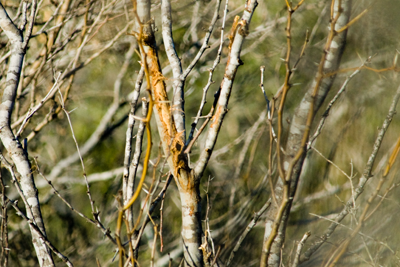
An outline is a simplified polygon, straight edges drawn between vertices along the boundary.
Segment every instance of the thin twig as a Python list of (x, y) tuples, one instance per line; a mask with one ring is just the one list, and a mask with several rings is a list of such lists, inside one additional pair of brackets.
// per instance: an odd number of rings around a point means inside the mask
[(52, 182), (46, 178), (46, 177), (41, 171), (39, 165), (37, 161), (37, 157), (33, 157), (36, 165), (36, 170), (39, 174), (50, 186), (53, 190), (56, 195), (67, 205), (69, 209), (90, 223), (93, 224), (101, 230), (104, 235), (108, 238), (115, 244), (116, 244), (116, 240), (111, 236), (111, 232), (110, 230), (105, 228), (100, 221), (96, 219), (96, 220), (91, 219), (79, 211), (74, 208), (59, 192), (54, 186)]
[(400, 86), (399, 86), (391, 104), (388, 114), (385, 119), (382, 126), (379, 131), (373, 147), (372, 153), (370, 155), (367, 163), (364, 169), (362, 177), (360, 179), (357, 187), (354, 191), (351, 198), (347, 201), (346, 205), (340, 213), (335, 217), (334, 222), (328, 228), (318, 241), (311, 245), (311, 247), (302, 255), (300, 259), (300, 263), (304, 262), (310, 259), (313, 254), (319, 249), (334, 232), (339, 222), (341, 222), (348, 214), (350, 209), (353, 205), (355, 200), (359, 197), (364, 190), (366, 184), (372, 176), (371, 174), (372, 170), (376, 157), (381, 145), (382, 141), (396, 111), (396, 107), (400, 97)]
[(294, 261), (292, 265), (292, 267), (297, 267), (299, 263), (300, 258), (303, 247), (306, 241), (311, 234), (311, 232), (306, 232), (303, 237), (300, 241), (297, 247), (296, 253)]
[[(19, 129), (16, 134), (16, 138), (18, 138), (27, 124), (29, 120), (53, 95), (58, 89), (59, 91), (59, 86), (58, 82), (61, 75), (61, 73), (60, 72), (56, 78), (54, 85), (52, 87), (46, 95), (40, 102), (40, 103), (33, 108), (29, 110), (22, 122), (22, 123)], [(18, 122), (19, 121), (15, 122), (18, 123)]]
[[(224, 18), (223, 16), (221, 31), (219, 47), (216, 58), (215, 59), (213, 65), (209, 70), (209, 74), (208, 81), (206, 85), (203, 89), (203, 93), (201, 103), (194, 122), (191, 125), (191, 130), (188, 138), (185, 145), (191, 148), (194, 142), (193, 141), (193, 135), (200, 118), (202, 115), (203, 110), (206, 103), (206, 99), (207, 93), (210, 87), (214, 82), (212, 79), (213, 79), (213, 75), (216, 67), (217, 67), (220, 62), (224, 40), (224, 33), (226, 18), (228, 10), (228, 4), (229, 0), (226, 0), (224, 11)], [(190, 153), (190, 149), (186, 149), (185, 153)], [(203, 123), (204, 127), (201, 128), (204, 128), (205, 126)]]
[(67, 257), (65, 256), (60, 252), (58, 250), (47, 238), (41, 231), (37, 225), (33, 221), (33, 220), (28, 218), (19, 208), (16, 201), (14, 201), (10, 199), (8, 199), (8, 200), (12, 207), (16, 210), (17, 214), (18, 215), (28, 222), (32, 229), (39, 235), (41, 239), (46, 245), (49, 248), (69, 267), (73, 267), (73, 265)]
[(76, 137), (73, 129), (72, 122), (70, 116), (70, 112), (68, 112), (65, 108), (63, 96), (60, 90), (59, 91), (60, 97), (60, 101), (62, 109), (66, 115), (71, 131), (72, 137), (75, 143), (81, 164), (84, 179), (86, 184), (87, 192), (86, 192), (89, 198), (90, 203), (93, 216), (97, 221), (98, 214), (95, 210), (94, 206), (94, 202), (92, 198), (92, 196), (90, 192), (90, 188), (89, 183), (87, 179), (87, 176), (84, 163)]
[(371, 57), (370, 57), (355, 71), (344, 81), (340, 89), (329, 103), (328, 106), (323, 114), (316, 131), (315, 132), (313, 136), (308, 143), (307, 150), (311, 149), (312, 145), (317, 137), (320, 135), (326, 120), (332, 107), (338, 99), (342, 93), (346, 90), (348, 84), (353, 77), (358, 74), (363, 66), (370, 61)]
[(258, 212), (254, 213), (253, 218), (246, 228), (245, 230), (239, 238), (233, 250), (232, 250), (228, 260), (226, 263), (226, 266), (229, 266), (233, 259), (235, 255), (235, 254), (239, 249), (242, 243), (249, 233), (256, 225), (259, 219), (264, 212), (270, 207), (271, 203), (271, 199), (270, 198)]

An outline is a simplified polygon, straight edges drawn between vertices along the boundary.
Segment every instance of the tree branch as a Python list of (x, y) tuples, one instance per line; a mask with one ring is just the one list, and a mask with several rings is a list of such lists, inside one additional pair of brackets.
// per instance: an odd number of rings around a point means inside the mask
[[(22, 69), (22, 65), (25, 54), (26, 47), (29, 40), (23, 40), (22, 34), (10, 19), (2, 4), (0, 2), (0, 26), (6, 34), (11, 43), (11, 53), (9, 67), (7, 74), (6, 85), (3, 94), (2, 102), (0, 106), (0, 138), (4, 146), (10, 155), (18, 171), (21, 175), (21, 187), (30, 207), (26, 207), (28, 218), (34, 222), (44, 236), (46, 236), (45, 227), (42, 218), (37, 191), (33, 178), (30, 164), (27, 153), (27, 148), (23, 149), (18, 139), (15, 138), (10, 125), (12, 112), (14, 107), (16, 94)], [(50, 251), (47, 247), (34, 227), (30, 223), (30, 228), (34, 245), (40, 266), (54, 266), (53, 260)], [(37, 2), (33, 0), (32, 7), (32, 14), (30, 24), (33, 24)], [(29, 37), (30, 33), (26, 36)]]
[(234, 80), (238, 67), (244, 63), (240, 59), (240, 54), (243, 42), (248, 33), (248, 29), (250, 24), (253, 13), (257, 5), (257, 0), (247, 1), (245, 10), (242, 17), (232, 29), (229, 57), (224, 76), (220, 89), (220, 94), (217, 106), (207, 134), (206, 142), (205, 146), (200, 155), (200, 157), (194, 169), (196, 180), (201, 178), (213, 151), (224, 117), (228, 110), (228, 104)]

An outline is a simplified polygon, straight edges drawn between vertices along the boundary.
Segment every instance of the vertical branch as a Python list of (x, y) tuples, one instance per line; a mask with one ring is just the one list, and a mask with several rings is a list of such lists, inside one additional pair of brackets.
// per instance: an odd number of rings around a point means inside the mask
[[(154, 23), (150, 15), (150, 2), (147, 0), (139, 0), (137, 3), (137, 9), (136, 13), (137, 19), (140, 23), (140, 30), (139, 37), (141, 44), (141, 50), (142, 64), (147, 64), (148, 67), (149, 85), (154, 102), (154, 111), (158, 129), (162, 141), (164, 153), (168, 155), (174, 150), (174, 154), (178, 154), (183, 148), (183, 143), (181, 140), (180, 135), (184, 133), (181, 131), (178, 136), (171, 109), (171, 106), (168, 97), (164, 80), (165, 79), (161, 72), (160, 62), (159, 64), (157, 47), (153, 30)], [(176, 157), (173, 156), (168, 158), (168, 163), (171, 169), (175, 169), (176, 165)]]
[[(149, 1), (139, 1), (138, 5), (136, 1), (133, 2), (134, 8), (134, 14), (137, 20), (139, 27), (139, 32), (137, 37), (140, 50), (141, 54), (142, 65), (145, 73), (147, 85), (147, 90), (149, 94), (149, 104), (148, 111), (146, 117), (143, 121), (145, 122), (147, 138), (147, 145), (146, 154), (143, 165), (142, 175), (135, 192), (129, 200), (123, 206), (119, 211), (118, 216), (116, 230), (116, 238), (118, 246), (120, 260), (118, 265), (122, 267), (124, 265), (123, 261), (123, 257), (125, 253), (124, 247), (122, 245), (120, 235), (124, 212), (131, 208), (133, 204), (138, 198), (142, 189), (147, 172), (148, 166), (152, 145), (152, 138), (150, 126), (150, 121), (152, 114), (153, 110), (153, 106), (152, 85), (150, 81), (150, 75), (149, 66), (147, 60), (147, 55), (145, 52), (143, 43), (147, 43), (145, 42), (148, 41), (149, 33), (152, 37), (152, 31), (151, 27), (144, 29), (143, 25), (139, 18), (138, 14), (138, 8), (140, 13), (142, 11), (139, 8), (144, 8), (145, 13), (141, 13), (146, 16), (150, 16)], [(132, 264), (134, 262), (133, 254), (131, 255)], [(131, 242), (128, 247), (132, 248)], [(128, 230), (129, 232), (129, 225), (127, 225)], [(150, 23), (146, 25), (151, 26)]]
[[(139, 125), (138, 131), (136, 137), (135, 152), (133, 156), (131, 164), (129, 168), (129, 176), (127, 180), (126, 191), (126, 195), (124, 195), (124, 205), (132, 198), (134, 191), (135, 180), (142, 150), (142, 146), (143, 140), (146, 124), (147, 122), (141, 121)], [(143, 116), (146, 116), (148, 111), (148, 102), (144, 97), (142, 100), (142, 112)], [(132, 228), (133, 220), (132, 213), (130, 209), (127, 209), (126, 217)]]
[[(301, 171), (306, 151), (306, 144), (308, 140), (311, 126), (315, 114), (322, 104), (334, 81), (335, 75), (329, 76), (323, 74), (335, 72), (338, 69), (345, 45), (347, 30), (342, 30), (349, 22), (351, 7), (351, 0), (333, 0), (332, 3), (330, 29), (328, 37), (315, 79), (300, 104), (294, 115), (289, 131), (288, 142), (286, 148), (286, 156), (281, 159), (282, 169), (280, 173), (282, 179), (278, 180), (275, 190), (277, 197), (283, 199), (282, 203), (279, 208), (275, 207), (268, 212), (265, 229), (265, 239), (262, 256), (262, 266), (270, 266), (279, 266), (280, 262), (280, 253), (285, 237), (285, 231), (292, 200), (297, 188), (297, 184)], [(292, 9), (289, 3), (288, 9)]]
[[(149, 1), (142, 0), (137, 2), (137, 13), (140, 18), (141, 24), (141, 29), (140, 34), (143, 46), (142, 55), (149, 67), (149, 73), (151, 77), (151, 89), (155, 104), (154, 109), (158, 130), (163, 146), (164, 154), (168, 155), (167, 160), (168, 164), (177, 184), (180, 195), (182, 207), (182, 237), (184, 248), (184, 252), (185, 264), (189, 266), (203, 266), (203, 258), (202, 254), (199, 250), (201, 243), (202, 230), (200, 213), (201, 213), (199, 185), (199, 180), (194, 177), (195, 175), (189, 167), (188, 159), (184, 152), (185, 142), (184, 131), (180, 131), (178, 124), (172, 118), (173, 116), (167, 95), (164, 80), (158, 59), (157, 48), (150, 18), (150, 10)], [(175, 68), (179, 65), (176, 59), (176, 55), (172, 49), (172, 38), (169, 33), (170, 21), (168, 17), (169, 9), (168, 3), (164, 2), (163, 10), (165, 25), (163, 32), (165, 37), (170, 42), (166, 45), (172, 52), (170, 61), (175, 59)], [(239, 52), (235, 52), (228, 69), (228, 75), (231, 75), (230, 81), (232, 81), (238, 65), (239, 65)], [(242, 26), (237, 29), (241, 37), (247, 35), (247, 28), (246, 24), (251, 16), (252, 11), (245, 14)], [(181, 82), (185, 78), (196, 63), (206, 48), (205, 45), (200, 51), (188, 68), (182, 75)], [(239, 51), (242, 43), (243, 38), (238, 38), (238, 41), (233, 50)], [(179, 102), (177, 107), (174, 99), (172, 110), (179, 107), (184, 102)], [(206, 44), (211, 34), (210, 30), (205, 39)], [(179, 111), (183, 113), (183, 109)]]
[[(278, 232), (284, 211), (289, 201), (289, 182), (286, 178), (285, 170), (287, 170), (287, 165), (283, 163), (284, 155), (281, 150), (282, 137), (283, 133), (283, 112), (286, 98), (291, 87), (290, 80), (292, 73), (292, 69), (290, 64), (290, 60), (292, 47), (291, 43), (292, 19), (293, 13), (299, 8), (303, 1), (302, 1), (294, 8), (292, 8), (292, 4), (286, 1), (287, 7), (287, 19), (286, 34), (287, 50), (285, 60), (285, 67), (286, 73), (279, 106), (277, 111), (278, 115), (277, 155), (279, 179), (278, 183), (272, 193), (275, 201), (273, 206), (266, 216), (273, 214), (269, 219), (267, 216), (267, 222), (269, 221), (270, 232), (265, 231), (263, 248), (261, 260), (261, 267), (267, 266), (268, 257), (275, 238), (282, 239), (285, 238), (277, 235), (282, 235), (282, 232)], [(272, 259), (276, 262), (280, 262), (280, 257), (275, 255)], [(276, 253), (280, 254), (280, 248)], [(273, 128), (271, 126), (271, 134)]]
[(177, 132), (180, 133), (179, 137), (184, 144), (186, 137), (185, 123), (184, 102), (184, 88), (185, 78), (181, 77), (182, 73), (182, 69), (181, 62), (177, 54), (172, 34), (171, 4), (169, 0), (162, 0), (161, 6), (162, 18), (162, 34), (165, 48), (168, 59), (172, 68), (174, 78), (173, 83), (173, 89), (172, 114), (176, 128)]
[(9, 249), (8, 238), (8, 224), (7, 226), (8, 220), (7, 208), (8, 200), (6, 199), (5, 192), (5, 186), (3, 180), (3, 178), (0, 171), (1, 199), (1, 224), (0, 228), (1, 242), (1, 250), (0, 265), (6, 267), (8, 264), (8, 259), (10, 248)]
[[(44, 236), (46, 236), (45, 227), (42, 218), (38, 196), (33, 177), (29, 160), (28, 161), (27, 149), (23, 149), (19, 141), (15, 138), (10, 125), (11, 116), (15, 102), (15, 98), (21, 73), (23, 60), (33, 25), (37, 2), (33, 0), (32, 7), (32, 14), (26, 34), (27, 39), (23, 40), (22, 32), (17, 28), (9, 17), (4, 8), (0, 2), (0, 26), (6, 34), (11, 43), (11, 53), (9, 67), (7, 74), (6, 83), (0, 108), (0, 139), (11, 157), (21, 177), (20, 183), (24, 194), (30, 207), (26, 207), (28, 218), (33, 220)], [(37, 255), (40, 266), (53, 266), (54, 264), (49, 250), (41, 239), (39, 234), (34, 230), (30, 223), (30, 228), (32, 236), (33, 245)]]
[(285, 174), (283, 168), (283, 156), (280, 147), (281, 147), (283, 126), (282, 127), (283, 115), (283, 110), (288, 92), (290, 90), (291, 86), (289, 82), (290, 77), (292, 73), (292, 70), (290, 64), (290, 59), (292, 47), (291, 44), (291, 31), (292, 17), (294, 10), (292, 10), (291, 5), (287, 4), (287, 10), (288, 16), (286, 28), (286, 35), (287, 49), (285, 61), (285, 69), (286, 71), (282, 95), (278, 110), (278, 126), (277, 145), (277, 149), (278, 169), (281, 180), (285, 178)]
[(221, 85), (219, 101), (216, 107), (216, 111), (209, 129), (205, 147), (201, 154), (196, 166), (190, 173), (190, 180), (181, 184), (180, 193), (182, 205), (182, 209), (183, 229), (182, 234), (184, 245), (184, 249), (185, 261), (188, 266), (203, 266), (203, 256), (199, 249), (201, 242), (200, 203), (199, 198), (199, 182), (202, 176), (206, 166), (210, 158), (218, 136), (224, 117), (227, 112), (227, 107), (234, 80), (238, 67), (243, 64), (240, 58), (240, 54), (243, 42), (248, 33), (248, 29), (252, 15), (258, 2), (254, 0), (247, 2), (242, 20), (237, 19), (232, 28), (231, 40), (228, 62), (225, 71), (224, 78)]
[(166, 90), (164, 79), (158, 59), (157, 48), (153, 31), (153, 23), (150, 19), (150, 2), (141, 0), (137, 2), (137, 12), (135, 16), (140, 19), (140, 31), (138, 35), (141, 48), (142, 64), (146, 64), (148, 68), (149, 85), (151, 89), (151, 95), (154, 101), (154, 111), (157, 125), (164, 152), (167, 157), (167, 162), (177, 184), (180, 194), (182, 206), (182, 236), (184, 247), (185, 261), (190, 266), (202, 266), (202, 255), (197, 248), (201, 245), (201, 232), (200, 203), (199, 188), (192, 176), (188, 164), (187, 157), (183, 155), (184, 145), (182, 134), (184, 132), (177, 132), (175, 124), (172, 117), (171, 109)]
[[(130, 169), (132, 149), (133, 129), (136, 121), (134, 116), (136, 109), (138, 99), (140, 94), (140, 90), (143, 80), (144, 72), (144, 68), (142, 67), (139, 72), (137, 78), (135, 86), (131, 103), (131, 106), (128, 118), (128, 125), (126, 133), (125, 150), (124, 162), (123, 185), (123, 195), (127, 197), (127, 188), (129, 184)], [(128, 197), (124, 198), (125, 201)]]

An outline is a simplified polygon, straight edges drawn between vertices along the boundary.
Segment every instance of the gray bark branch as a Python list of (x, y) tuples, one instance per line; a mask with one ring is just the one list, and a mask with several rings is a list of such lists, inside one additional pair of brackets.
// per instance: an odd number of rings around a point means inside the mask
[[(288, 204), (283, 214), (277, 235), (269, 252), (263, 246), (263, 254), (269, 254), (268, 261), (268, 266), (277, 267), (280, 265), (281, 255), (281, 250), (285, 237), (285, 231), (292, 203), (297, 187), (298, 182), (307, 150), (302, 147), (303, 137), (306, 132), (311, 125), (306, 125), (311, 111), (312, 116), (311, 121), (313, 121), (315, 114), (321, 106), (331, 88), (336, 75), (322, 76), (328, 73), (334, 73), (339, 69), (340, 62), (345, 46), (347, 31), (346, 29), (340, 33), (336, 33), (331, 41), (327, 41), (327, 46), (324, 52), (325, 54), (320, 66), (322, 71), (319, 70), (311, 86), (302, 100), (293, 117), (286, 147), (286, 155), (282, 164), (285, 172), (289, 170), (289, 167), (298, 152), (303, 149), (301, 156), (293, 168), (289, 183), (290, 190), (289, 195)], [(351, 0), (335, 1), (333, 13), (333, 17), (339, 16), (334, 26), (336, 31), (348, 24), (351, 12)], [(270, 236), (273, 224), (279, 208), (274, 205), (267, 213), (264, 239), (267, 240)], [(282, 179), (278, 179), (275, 189), (275, 194), (279, 202), (283, 197), (283, 189), (284, 185)], [(316, 89), (318, 94), (314, 95)], [(339, 9), (339, 2), (341, 5)]]
[[(6, 86), (3, 93), (3, 97), (0, 106), (0, 138), (3, 144), (21, 176), (20, 183), (23, 193), (30, 207), (26, 207), (27, 213), (27, 217), (34, 222), (44, 236), (46, 236), (46, 232), (41, 213), (39, 202), (37, 189), (35, 185), (31, 168), (26, 149), (24, 150), (18, 139), (16, 139), (10, 125), (12, 112), (14, 107), (16, 94), (21, 74), (23, 60), (25, 55), (25, 48), (30, 39), (24, 40), (22, 34), (14, 24), (3, 7), (0, 2), (0, 26), (6, 34), (11, 43), (11, 53), (9, 67), (6, 80)], [(33, 245), (37, 255), (40, 266), (54, 266), (53, 260), (50, 251), (36, 230), (29, 224), (32, 236)], [(34, 0), (33, 7), (33, 14), (37, 3)], [(30, 32), (27, 36), (29, 38)]]

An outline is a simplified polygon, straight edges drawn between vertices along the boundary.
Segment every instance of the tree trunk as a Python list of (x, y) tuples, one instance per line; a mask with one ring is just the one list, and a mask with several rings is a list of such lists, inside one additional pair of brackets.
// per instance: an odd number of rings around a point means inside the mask
[(203, 266), (203, 255), (199, 248), (202, 243), (202, 239), (201, 210), (201, 199), (199, 190), (199, 186), (192, 177), (189, 176), (188, 182), (185, 184), (183, 180), (181, 179), (182, 182), (178, 186), (180, 194), (182, 209), (182, 235), (184, 254), (185, 262), (186, 266)]

